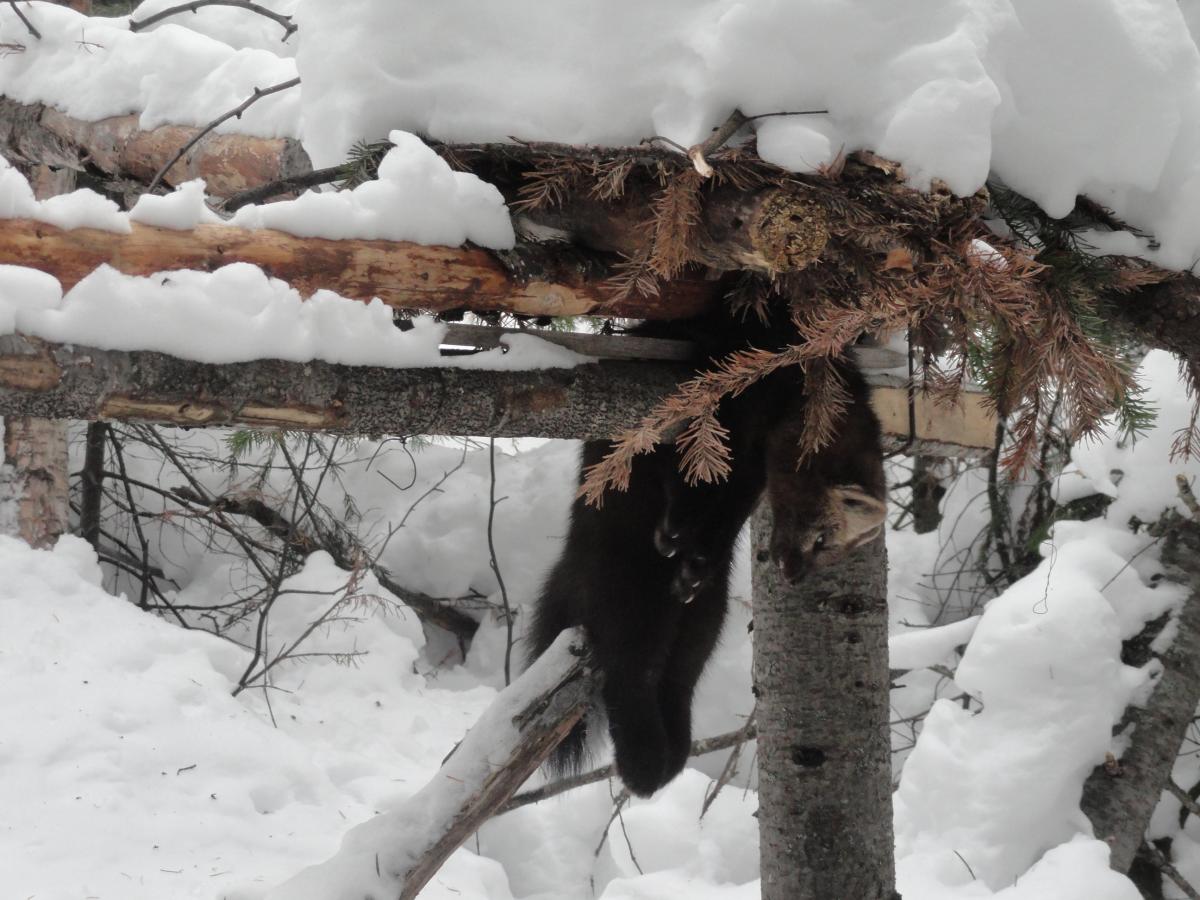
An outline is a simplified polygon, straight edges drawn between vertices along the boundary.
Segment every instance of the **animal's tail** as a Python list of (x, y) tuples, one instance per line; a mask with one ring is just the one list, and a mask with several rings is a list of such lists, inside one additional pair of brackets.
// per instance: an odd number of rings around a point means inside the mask
[[(551, 753), (543, 764), (543, 769), (554, 779), (581, 773), (590, 759), (589, 746), (589, 735), (596, 724), (598, 705), (594, 702), (591, 709), (582, 717)], [(542, 654), (569, 625), (560, 621), (546, 605), (539, 605), (534, 614), (532, 626), (528, 638), (528, 651), (525, 662), (526, 669)]]

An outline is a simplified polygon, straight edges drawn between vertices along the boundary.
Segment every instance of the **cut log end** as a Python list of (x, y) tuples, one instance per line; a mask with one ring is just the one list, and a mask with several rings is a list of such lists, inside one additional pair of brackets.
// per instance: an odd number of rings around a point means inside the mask
[(817, 203), (801, 195), (784, 191), (773, 191), (764, 199), (750, 225), (751, 241), (758, 257), (757, 267), (780, 273), (800, 270), (819, 259), (829, 240), (828, 218), (825, 209)]

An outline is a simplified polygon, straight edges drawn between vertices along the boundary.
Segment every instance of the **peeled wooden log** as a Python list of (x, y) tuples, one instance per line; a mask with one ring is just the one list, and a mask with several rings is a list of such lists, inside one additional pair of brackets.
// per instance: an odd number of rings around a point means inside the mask
[(7, 263), (35, 268), (55, 276), (67, 290), (103, 263), (132, 276), (179, 269), (209, 271), (236, 261), (261, 266), (267, 274), (287, 281), (305, 297), (324, 287), (351, 299), (369, 300), (376, 296), (393, 307), (439, 311), (456, 309), (497, 310), (548, 316), (592, 315), (647, 318), (684, 318), (698, 314), (719, 294), (718, 284), (697, 278), (681, 279), (663, 286), (659, 296), (631, 295), (617, 300), (574, 254), (519, 261), (520, 279), (493, 254), (478, 248), (456, 248), (371, 240), (332, 240), (299, 237), (274, 230), (250, 230), (222, 225), (201, 225), (187, 232), (134, 224), (129, 234), (82, 228), (68, 231), (28, 219), (0, 219), (0, 259)]

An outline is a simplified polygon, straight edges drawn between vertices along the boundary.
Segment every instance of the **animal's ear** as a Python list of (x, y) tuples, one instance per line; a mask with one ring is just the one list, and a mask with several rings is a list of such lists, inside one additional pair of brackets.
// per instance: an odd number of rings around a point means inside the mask
[(876, 537), (880, 531), (886, 518), (887, 508), (886, 503), (875, 497), (858, 485), (840, 485), (832, 488), (833, 502), (840, 504), (845, 516), (846, 529), (845, 542), (848, 548), (857, 547)]

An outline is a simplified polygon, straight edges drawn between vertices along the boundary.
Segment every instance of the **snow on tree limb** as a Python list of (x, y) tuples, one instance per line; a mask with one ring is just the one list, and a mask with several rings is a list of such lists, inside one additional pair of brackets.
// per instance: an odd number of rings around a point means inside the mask
[(366, 896), (412, 900), (448, 857), (504, 804), (583, 715), (593, 690), (593, 677), (581, 654), (582, 638), (577, 630), (565, 631), (545, 654), (498, 696), (454, 750), (430, 782), (396, 810), (375, 817), (348, 832), (334, 858), (304, 870), (269, 893), (265, 900), (361, 900)]

